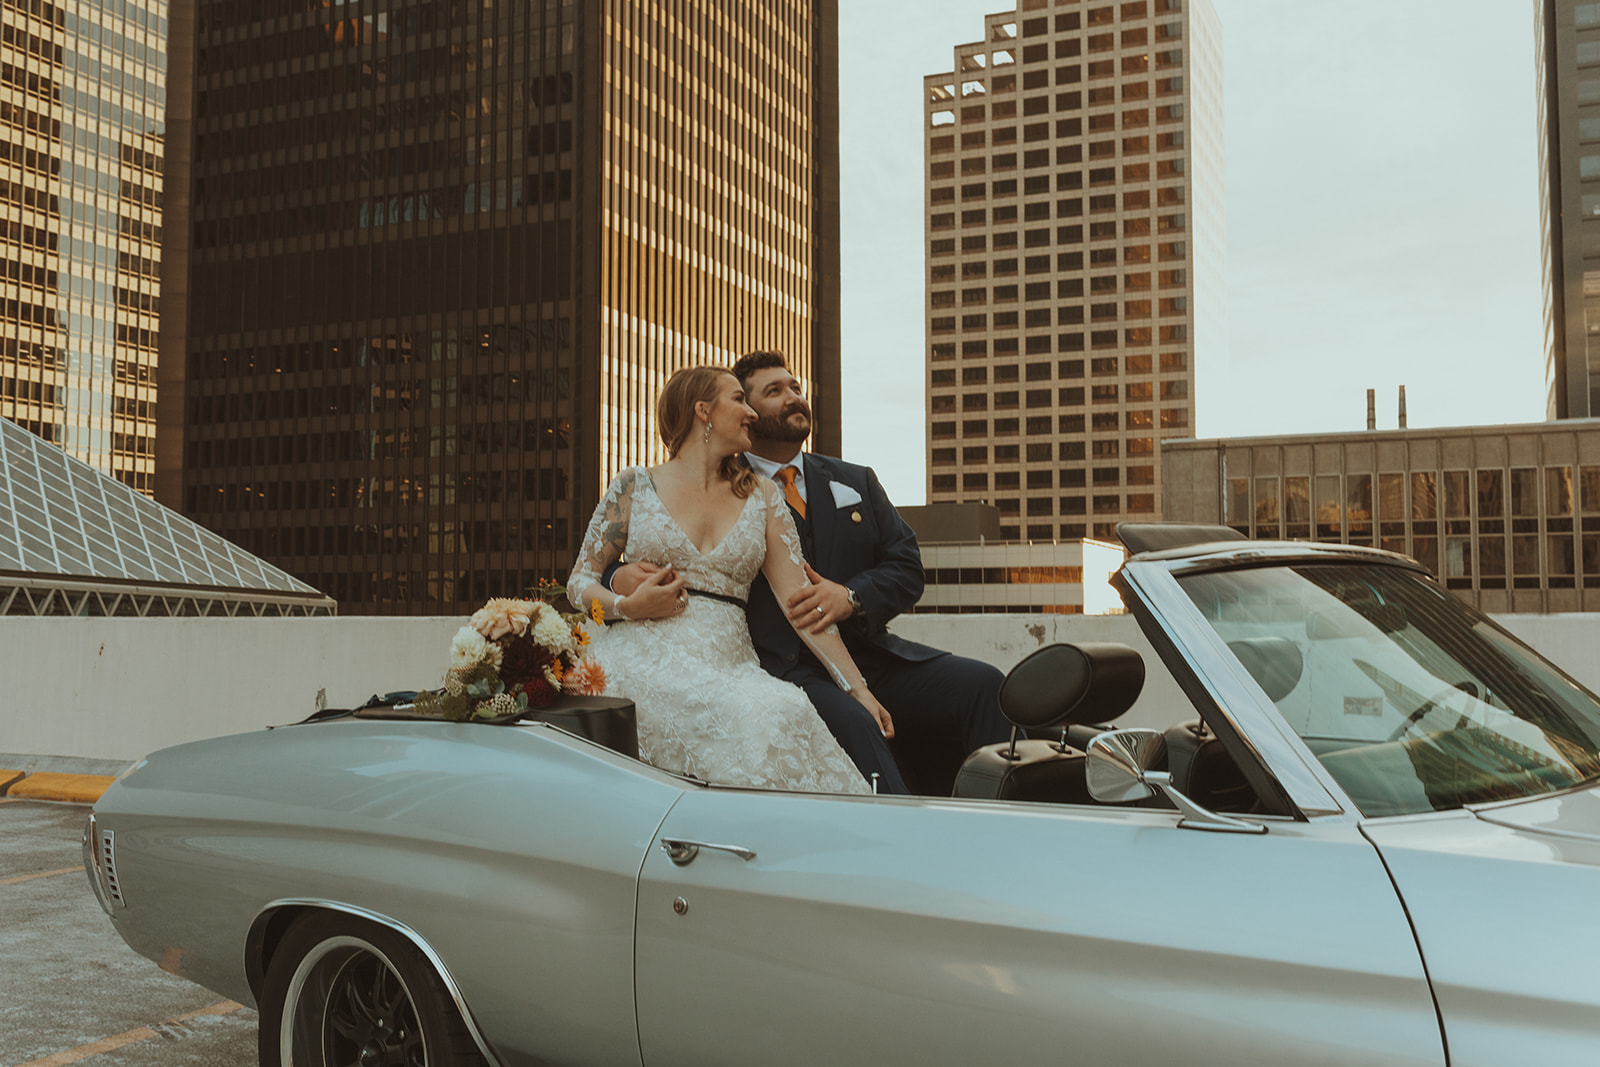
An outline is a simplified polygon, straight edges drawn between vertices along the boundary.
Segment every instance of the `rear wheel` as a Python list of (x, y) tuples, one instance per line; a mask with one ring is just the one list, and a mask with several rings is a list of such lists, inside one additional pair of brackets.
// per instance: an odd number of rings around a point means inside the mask
[(318, 912), (292, 925), (273, 955), (264, 978), (260, 1007), (259, 1058), (263, 1067), (445, 1067), (481, 1065), (484, 1061), (439, 977), (425, 956), (409, 940), (379, 925), (340, 913)]

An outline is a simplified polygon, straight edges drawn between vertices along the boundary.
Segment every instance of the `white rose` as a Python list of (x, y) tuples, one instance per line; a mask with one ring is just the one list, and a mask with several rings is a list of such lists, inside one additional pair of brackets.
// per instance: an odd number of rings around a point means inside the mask
[(486, 639), (469, 625), (458, 630), (452, 642), (450, 652), (452, 669), (465, 670), (487, 659), (490, 654), (490, 646)]
[(529, 634), (536, 643), (555, 652), (571, 651), (573, 641), (571, 628), (555, 609), (546, 608), (540, 611), (529, 630)]

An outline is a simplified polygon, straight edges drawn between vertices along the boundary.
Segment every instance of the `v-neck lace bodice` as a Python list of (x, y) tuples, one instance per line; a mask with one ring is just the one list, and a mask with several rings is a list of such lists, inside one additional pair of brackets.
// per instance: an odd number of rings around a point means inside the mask
[(778, 540), (785, 544), (798, 566), (804, 559), (779, 488), (767, 479), (757, 479), (757, 487), (746, 500), (734, 524), (716, 545), (702, 553), (664, 504), (646, 467), (631, 467), (616, 478), (597, 509), (573, 575), (573, 590), (582, 595), (576, 584), (584, 580), (598, 582), (607, 565), (616, 558), (612, 553), (614, 538), (610, 530), (618, 516), (625, 531), (627, 559), (674, 567), (692, 588), (745, 600), (767, 556), (769, 525), (787, 526), (787, 532), (776, 530)]
[[(607, 692), (635, 701), (641, 758), (655, 765), (712, 782), (800, 791), (868, 793), (863, 777), (835, 741), (801, 689), (768, 675), (759, 665), (743, 611), (733, 602), (692, 596), (680, 615), (608, 625), (590, 647), (608, 677)], [(794, 569), (804, 568), (795, 526), (776, 484), (760, 477), (729, 532), (712, 548), (702, 553), (664, 505), (646, 468), (632, 467), (617, 476), (597, 507), (567, 589), (574, 604), (583, 605), (608, 565), (622, 558), (675, 568), (690, 588), (744, 601), (772, 552)]]
[[(642, 476), (640, 482), (645, 491), (642, 495), (646, 500), (646, 514), (653, 519), (657, 511), (667, 531), (660, 540), (662, 544), (670, 543), (674, 532), (689, 554), (703, 562), (718, 559), (721, 552), (728, 547), (735, 556), (748, 552), (748, 546), (742, 543), (730, 544), (746, 525), (746, 520), (753, 507), (758, 507), (764, 495), (758, 491), (744, 500), (733, 523), (713, 545), (704, 550), (695, 545), (688, 533), (667, 507), (656, 486), (653, 473), (647, 468), (636, 468)], [(645, 558), (637, 555), (633, 548), (636, 543), (637, 531), (636, 525), (630, 532), (630, 558)], [(766, 527), (764, 523), (756, 527), (764, 559)], [(679, 562), (673, 562), (674, 567), (681, 569)], [(755, 570), (761, 569), (759, 559)]]

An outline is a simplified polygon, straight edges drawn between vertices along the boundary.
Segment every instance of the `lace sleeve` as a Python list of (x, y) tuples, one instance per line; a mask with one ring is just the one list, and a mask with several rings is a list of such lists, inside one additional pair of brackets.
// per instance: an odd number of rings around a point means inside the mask
[[(767, 544), (763, 572), (781, 609), (795, 593), (812, 584), (805, 571), (805, 562), (799, 536), (792, 517), (776, 484), (765, 478), (758, 478), (758, 483), (763, 494), (767, 515)], [(795, 626), (796, 634), (828, 669), (839, 687), (847, 692), (857, 688), (866, 690), (864, 679), (848, 652), (836, 626), (830, 626), (821, 634), (814, 634)]]
[(568, 599), (581, 610), (588, 610), (591, 601), (599, 601), (605, 613), (612, 614), (617, 596), (604, 586), (601, 576), (608, 565), (619, 560), (626, 549), (633, 494), (637, 476), (636, 468), (630, 468), (617, 475), (596, 507), (567, 585)]

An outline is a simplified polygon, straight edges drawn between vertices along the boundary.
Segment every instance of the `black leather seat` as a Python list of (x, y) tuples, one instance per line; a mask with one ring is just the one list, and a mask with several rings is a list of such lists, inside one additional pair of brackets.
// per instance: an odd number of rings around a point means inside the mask
[[(1145, 673), (1140, 653), (1126, 645), (1108, 643), (1052, 644), (1032, 654), (1012, 668), (1000, 690), (1000, 708), (1015, 728), (1038, 734), (1053, 730), (1074, 738), (1092, 736), (1091, 725), (1109, 723), (1130, 708), (1141, 691)], [(1085, 783), (1085, 753), (1064, 740), (1016, 739), (1011, 742), (986, 746), (970, 754), (957, 774), (953, 795), (959, 798), (1015, 800), (1076, 804), (1093, 804)]]
[(1256, 794), (1224, 745), (1199, 719), (1173, 726), (1164, 732), (1167, 755), (1167, 769), (1177, 790), (1200, 806), (1219, 813), (1238, 813), (1251, 811), (1256, 801)]

